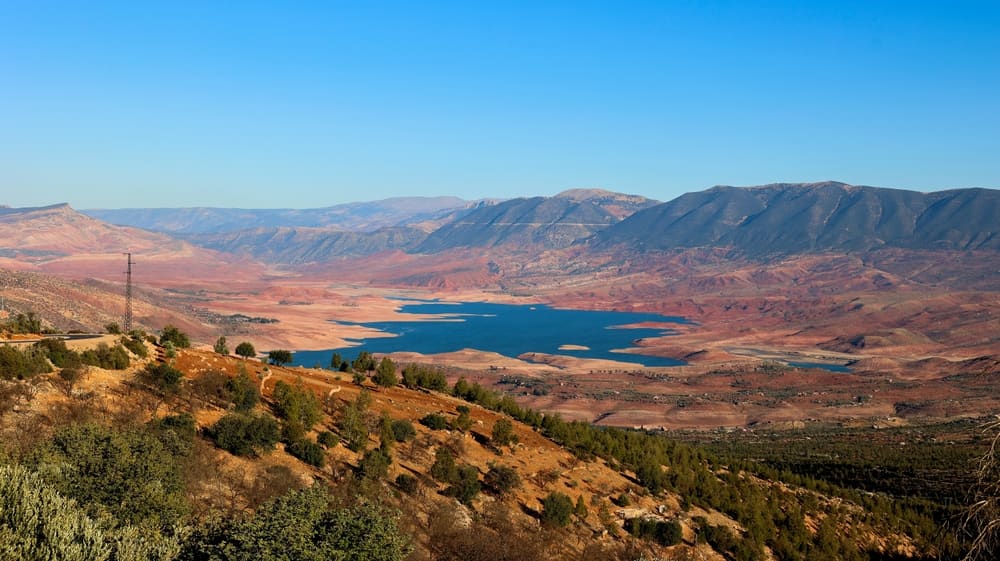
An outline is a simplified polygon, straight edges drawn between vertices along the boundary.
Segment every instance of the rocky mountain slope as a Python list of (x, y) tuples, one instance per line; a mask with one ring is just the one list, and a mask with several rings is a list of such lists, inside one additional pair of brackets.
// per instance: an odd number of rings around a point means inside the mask
[(889, 247), (916, 249), (973, 250), (1000, 250), (1000, 226), (996, 223), (1000, 212), (1000, 190), (966, 189), (926, 193), (824, 182), (812, 184), (776, 184), (750, 188), (716, 187), (705, 191), (686, 194), (671, 201), (636, 213), (625, 220), (595, 235), (592, 246), (599, 249), (618, 247), (640, 250), (665, 250), (696, 247), (717, 247), (732, 248), (749, 255), (788, 254), (821, 251), (843, 251), (856, 252)]
[(571, 190), (552, 197), (519, 198), (488, 206), (481, 206), (459, 217), (431, 233), (414, 251), (421, 253), (433, 253), (449, 249), (469, 247), (530, 246), (548, 249), (567, 247), (616, 223), (640, 209), (654, 205), (655, 201), (642, 197), (597, 190)]

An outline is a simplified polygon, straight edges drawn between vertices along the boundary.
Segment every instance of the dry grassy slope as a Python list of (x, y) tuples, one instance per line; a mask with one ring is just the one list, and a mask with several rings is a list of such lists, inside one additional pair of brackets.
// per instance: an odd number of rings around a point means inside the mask
[[(578, 551), (595, 540), (613, 540), (604, 532), (593, 497), (608, 498), (630, 492), (633, 504), (627, 509), (620, 509), (607, 502), (619, 525), (625, 517), (660, 514), (667, 519), (677, 518), (682, 522), (686, 543), (666, 550), (671, 556), (695, 549), (706, 559), (724, 559), (704, 544), (693, 547), (693, 532), (690, 521), (693, 516), (706, 516), (712, 524), (740, 528), (737, 523), (722, 513), (694, 508), (687, 512), (680, 510), (681, 497), (669, 494), (659, 497), (645, 495), (630, 473), (613, 470), (604, 460), (583, 461), (528, 426), (514, 421), (519, 443), (498, 453), (486, 444), (493, 426), (503, 415), (440, 393), (412, 390), (401, 387), (381, 388), (365, 383), (374, 398), (370, 410), (379, 416), (384, 412), (394, 419), (412, 420), (418, 436), (413, 442), (397, 445), (389, 476), (390, 481), (403, 472), (417, 476), (428, 490), (417, 498), (408, 511), (418, 510), (426, 514), (442, 503), (453, 504), (451, 500), (435, 492), (445, 489), (427, 475), (434, 460), (434, 448), (441, 445), (457, 446), (463, 451), (458, 461), (476, 466), (482, 477), (493, 462), (513, 467), (523, 479), (523, 486), (506, 502), (517, 511), (529, 513), (541, 511), (541, 499), (555, 490), (574, 498), (583, 495), (590, 510), (585, 523), (573, 526), (566, 536), (565, 548)], [(327, 411), (334, 410), (358, 397), (361, 390), (343, 374), (314, 369), (277, 367), (218, 355), (207, 350), (182, 351), (174, 364), (192, 379), (212, 369), (234, 375), (242, 369), (262, 380), (263, 395), (268, 398), (278, 380), (293, 383), (300, 380), (327, 404)], [(473, 426), (469, 434), (447, 431), (433, 431), (416, 422), (428, 413), (441, 413), (450, 418), (456, 417), (459, 404), (470, 406)], [(299, 473), (328, 478), (336, 471), (338, 463), (357, 466), (361, 456), (337, 445), (330, 453), (333, 465), (323, 470), (314, 470), (300, 463), (297, 467)], [(868, 526), (861, 533), (868, 536), (872, 545), (913, 552), (906, 537), (881, 535)], [(205, 427), (222, 415), (222, 411), (206, 411), (197, 419)], [(473, 506), (479, 511), (496, 499), (482, 493)], [(335, 420), (326, 415), (316, 430), (335, 430)], [(841, 505), (842, 500), (820, 498), (820, 505)], [(761, 486), (774, 486), (787, 490), (787, 486), (757, 479)], [(377, 435), (374, 431), (369, 442), (369, 449), (378, 446)], [(850, 506), (861, 519), (861, 509)], [(534, 524), (532, 519), (525, 517), (523, 523)], [(815, 514), (813, 520), (822, 519), (823, 514)]]

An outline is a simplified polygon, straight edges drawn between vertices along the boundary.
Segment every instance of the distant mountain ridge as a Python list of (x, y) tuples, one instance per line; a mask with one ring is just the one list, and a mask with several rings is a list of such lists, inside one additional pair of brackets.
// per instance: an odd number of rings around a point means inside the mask
[(260, 228), (213, 234), (199, 234), (184, 236), (188, 241), (203, 247), (234, 254), (243, 254), (266, 263), (289, 265), (300, 265), (323, 262), (345, 257), (359, 257), (392, 250), (407, 251), (413, 248), (427, 237), (427, 233), (416, 227), (387, 227), (368, 232), (344, 231), (325, 228)]
[(914, 249), (1000, 250), (1000, 191), (987, 189), (962, 189), (925, 193), (903, 190), (850, 185), (831, 181), (811, 184), (774, 184), (751, 188), (718, 186), (705, 191), (685, 194), (669, 202), (639, 211), (621, 222), (595, 234), (590, 243), (594, 249), (608, 249), (621, 246), (636, 250), (661, 250), (698, 247), (729, 247), (750, 255), (803, 253), (826, 250), (863, 251), (887, 247)]
[(85, 214), (113, 224), (138, 227), (148, 230), (174, 234), (204, 234), (230, 232), (254, 228), (313, 227), (358, 231), (372, 231), (380, 228), (445, 220), (451, 213), (465, 209), (476, 203), (455, 197), (443, 196), (439, 197), (403, 197), (367, 202), (350, 203), (315, 209), (245, 209), (208, 207), (125, 209), (92, 209), (81, 211)]
[(482, 205), (462, 215), (432, 232), (414, 251), (421, 253), (434, 253), (450, 249), (466, 247), (494, 247), (504, 245), (533, 246), (551, 249), (567, 247), (608, 227), (637, 211), (655, 205), (656, 201), (644, 197), (599, 190), (578, 190), (564, 192), (552, 197), (517, 198), (491, 205)]

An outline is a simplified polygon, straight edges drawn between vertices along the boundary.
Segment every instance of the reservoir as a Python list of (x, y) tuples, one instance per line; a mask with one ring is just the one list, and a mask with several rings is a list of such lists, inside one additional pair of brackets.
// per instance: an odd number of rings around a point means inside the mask
[[(675, 359), (642, 354), (636, 343), (639, 339), (672, 334), (669, 324), (691, 324), (686, 318), (647, 313), (559, 309), (543, 305), (522, 305), (487, 303), (451, 303), (432, 301), (418, 301), (404, 304), (399, 311), (414, 316), (413, 321), (354, 323), (382, 332), (386, 335), (353, 341), (350, 347), (320, 351), (299, 351), (294, 354), (294, 364), (310, 367), (315, 365), (328, 366), (333, 353), (338, 352), (347, 360), (353, 359), (361, 349), (380, 355), (395, 352), (416, 352), (424, 354), (448, 353), (468, 348), (495, 352), (512, 358), (530, 352), (612, 360), (633, 363), (636, 367), (675, 366), (685, 364)], [(657, 327), (633, 327), (640, 323), (656, 323)], [(630, 348), (634, 349), (632, 353), (620, 352)]]

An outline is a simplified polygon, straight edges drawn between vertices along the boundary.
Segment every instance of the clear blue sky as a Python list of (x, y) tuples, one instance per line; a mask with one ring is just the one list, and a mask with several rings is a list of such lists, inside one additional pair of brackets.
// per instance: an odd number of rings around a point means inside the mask
[(457, 1), (193, 2), (0, 0), (0, 204), (32, 206), (66, 201), (78, 208), (190, 206), (311, 207), (397, 196), (453, 194), (467, 199), (552, 194), (568, 188), (597, 187), (666, 199), (719, 184), (749, 185), (780, 181), (842, 180), (850, 183), (927, 190), (975, 186), (1000, 188), (1000, 1), (723, 2), (701, 1)]

